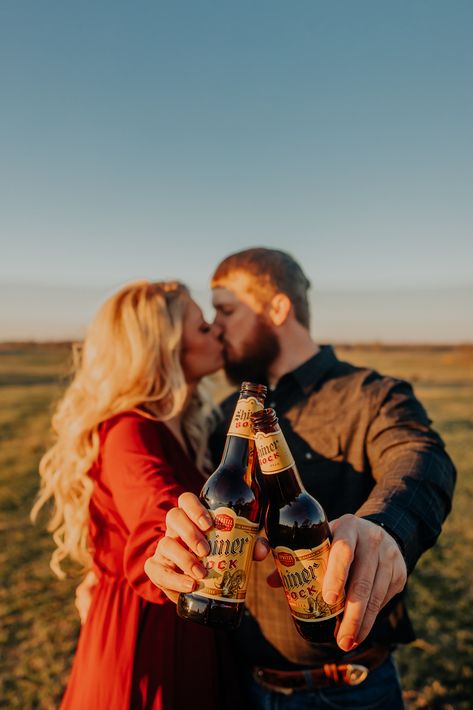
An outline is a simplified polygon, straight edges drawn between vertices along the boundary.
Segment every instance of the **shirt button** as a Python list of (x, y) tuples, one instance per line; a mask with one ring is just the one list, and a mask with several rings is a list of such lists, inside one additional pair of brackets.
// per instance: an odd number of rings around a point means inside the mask
[(305, 455), (305, 459), (308, 460), (312, 460), (313, 456), (314, 455), (310, 452), (306, 452)]

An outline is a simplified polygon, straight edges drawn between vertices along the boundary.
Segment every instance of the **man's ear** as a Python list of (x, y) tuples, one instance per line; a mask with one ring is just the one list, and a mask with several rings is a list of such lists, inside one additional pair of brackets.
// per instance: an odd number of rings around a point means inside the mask
[(269, 310), (269, 316), (274, 326), (280, 326), (284, 324), (288, 317), (292, 307), (292, 303), (287, 295), (283, 293), (276, 293), (271, 300)]

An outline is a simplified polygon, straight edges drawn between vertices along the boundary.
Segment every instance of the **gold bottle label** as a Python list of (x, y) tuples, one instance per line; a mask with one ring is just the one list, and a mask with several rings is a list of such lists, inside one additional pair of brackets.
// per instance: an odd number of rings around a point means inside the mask
[(246, 594), (255, 541), (260, 526), (243, 517), (237, 516), (234, 511), (226, 507), (222, 507), (210, 512), (214, 521), (214, 527), (205, 535), (210, 546), (210, 553), (202, 561), (207, 570), (207, 576), (199, 581), (199, 585), (193, 593), (212, 599), (235, 603), (244, 601)]
[(296, 619), (306, 622), (318, 622), (327, 620), (337, 615), (343, 610), (345, 602), (344, 594), (340, 597), (334, 605), (327, 605), (322, 596), (322, 586), (327, 566), (331, 541), (327, 539), (320, 545), (314, 548), (293, 550), (283, 546), (276, 547), (273, 551), (276, 567), (280, 575), (291, 613)]
[(295, 466), (295, 462), (279, 426), (277, 431), (269, 433), (257, 432), (255, 436), (255, 442), (258, 454), (259, 463), (262, 473), (267, 474), (273, 474), (281, 472), (291, 467)]
[(263, 405), (254, 397), (250, 397), (246, 398), (242, 398), (238, 400), (236, 407), (227, 435), (237, 436), (248, 439), (253, 439), (253, 434), (251, 422), (251, 414), (263, 409)]

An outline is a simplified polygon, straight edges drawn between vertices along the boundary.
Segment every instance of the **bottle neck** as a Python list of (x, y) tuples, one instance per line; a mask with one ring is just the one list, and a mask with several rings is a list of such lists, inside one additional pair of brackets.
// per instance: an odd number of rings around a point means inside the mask
[(237, 466), (247, 467), (249, 450), (254, 448), (254, 444), (252, 440), (234, 435), (227, 435), (225, 444), (220, 465), (227, 463), (231, 463)]
[(269, 500), (279, 507), (295, 499), (305, 490), (297, 469), (294, 459), (276, 418), (272, 410), (266, 410), (262, 414), (255, 417), (256, 425), (255, 443), (257, 450), (260, 466)]
[(242, 394), (237, 402), (229, 428), (227, 433), (227, 437), (233, 435), (238, 438), (254, 439), (252, 428), (251, 417), (255, 412), (262, 410), (263, 406), (263, 401), (262, 397), (252, 395)]
[(288, 503), (298, 497), (305, 490), (299, 474), (296, 467), (293, 466), (285, 470), (275, 473), (271, 473), (263, 474), (264, 483), (268, 496), (271, 505), (275, 504), (278, 508)]
[(227, 436), (220, 466), (224, 464), (230, 464), (237, 470), (246, 470), (246, 476), (250, 476), (253, 471), (256, 457), (254, 439), (251, 424), (251, 415), (255, 412), (263, 408), (264, 393), (242, 393), (236, 405), (234, 413), (228, 431)]

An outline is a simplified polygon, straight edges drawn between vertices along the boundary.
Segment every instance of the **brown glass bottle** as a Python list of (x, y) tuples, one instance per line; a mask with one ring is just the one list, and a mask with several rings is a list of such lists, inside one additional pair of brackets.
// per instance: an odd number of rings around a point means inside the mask
[(313, 643), (328, 643), (334, 641), (343, 614), (344, 598), (339, 599), (336, 604), (330, 606), (323, 600), (321, 590), (331, 542), (331, 533), (325, 513), (319, 502), (305, 490), (288, 446), (279, 426), (277, 417), (273, 409), (265, 409), (252, 415), (256, 446), (267, 493), (268, 503), (265, 520), (265, 529), (296, 628), (302, 637)]
[(210, 547), (210, 554), (202, 561), (207, 569), (207, 575), (192, 593), (181, 593), (178, 598), (177, 609), (179, 616), (199, 623), (216, 627), (235, 628), (240, 624), (244, 609), (244, 603), (254, 545), (260, 525), (261, 510), (259, 486), (254, 475), (257, 462), (251, 419), (253, 413), (263, 408), (267, 387), (245, 381), (241, 386), (240, 396), (229, 428), (221, 463), (202, 488), (199, 499), (210, 512), (214, 521), (214, 527), (206, 534)]

